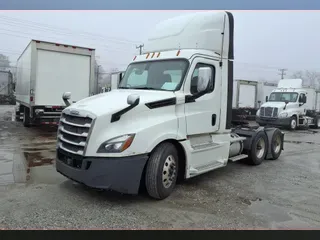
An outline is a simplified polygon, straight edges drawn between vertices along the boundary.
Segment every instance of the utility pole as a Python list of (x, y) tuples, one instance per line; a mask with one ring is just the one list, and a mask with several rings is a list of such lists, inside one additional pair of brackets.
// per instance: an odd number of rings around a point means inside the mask
[(136, 49), (139, 49), (139, 54), (142, 55), (142, 49), (144, 46), (144, 44), (140, 44), (139, 46), (136, 46)]
[(284, 76), (286, 75), (285, 71), (286, 73), (287, 69), (282, 68), (284, 69), (279, 69), (280, 73), (278, 74), (281, 75), (281, 79), (284, 79)]
[(99, 72), (101, 65), (97, 65), (97, 70), (96, 75), (97, 73), (96, 80), (97, 78), (96, 83), (96, 93), (100, 92), (99, 91), (99, 87), (100, 85), (99, 80), (99, 76), (100, 72)]

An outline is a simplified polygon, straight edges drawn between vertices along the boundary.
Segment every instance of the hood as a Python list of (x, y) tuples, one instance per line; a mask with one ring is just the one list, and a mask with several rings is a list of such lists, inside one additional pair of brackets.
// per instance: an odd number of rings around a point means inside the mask
[(100, 116), (110, 112), (115, 112), (129, 106), (127, 103), (127, 97), (132, 94), (138, 94), (140, 97), (140, 101), (139, 105), (154, 101), (175, 97), (175, 95), (173, 92), (163, 91), (133, 90), (127, 89), (119, 89), (108, 92), (83, 99), (69, 106), (68, 109), (77, 109), (87, 111), (92, 113), (97, 116)]
[(284, 102), (267, 102), (263, 104), (262, 103), (261, 107), (269, 107), (278, 108), (282, 108), (286, 105), (285, 104)]

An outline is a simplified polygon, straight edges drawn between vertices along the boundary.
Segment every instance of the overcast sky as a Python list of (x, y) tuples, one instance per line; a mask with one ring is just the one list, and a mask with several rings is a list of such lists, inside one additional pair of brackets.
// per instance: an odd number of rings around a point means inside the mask
[[(10, 11), (6, 12), (2, 11), (0, 15), (0, 53), (8, 55), (13, 66), (23, 50), (32, 38), (36, 39), (96, 48), (97, 61), (108, 71), (115, 67), (123, 69), (137, 52), (136, 45), (146, 41), (148, 33), (155, 24), (168, 18), (188, 13), (184, 11)], [(251, 80), (279, 80), (278, 68), (288, 68), (287, 76), (298, 70), (306, 69), (320, 71), (320, 32), (316, 27), (320, 20), (320, 12), (316, 11), (232, 11), (235, 19), (235, 78), (239, 78)]]

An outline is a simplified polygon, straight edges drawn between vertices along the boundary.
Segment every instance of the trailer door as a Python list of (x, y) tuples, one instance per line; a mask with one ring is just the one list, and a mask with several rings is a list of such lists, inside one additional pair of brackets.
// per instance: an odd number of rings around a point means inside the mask
[(255, 108), (256, 104), (256, 86), (254, 85), (244, 84), (240, 84), (239, 91), (239, 100), (238, 104), (239, 108)]

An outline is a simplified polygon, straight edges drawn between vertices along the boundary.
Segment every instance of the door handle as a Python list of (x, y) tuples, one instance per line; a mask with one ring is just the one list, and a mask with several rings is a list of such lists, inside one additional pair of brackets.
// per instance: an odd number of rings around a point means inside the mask
[(216, 122), (216, 114), (212, 114), (212, 117), (211, 122), (212, 126), (215, 126)]

